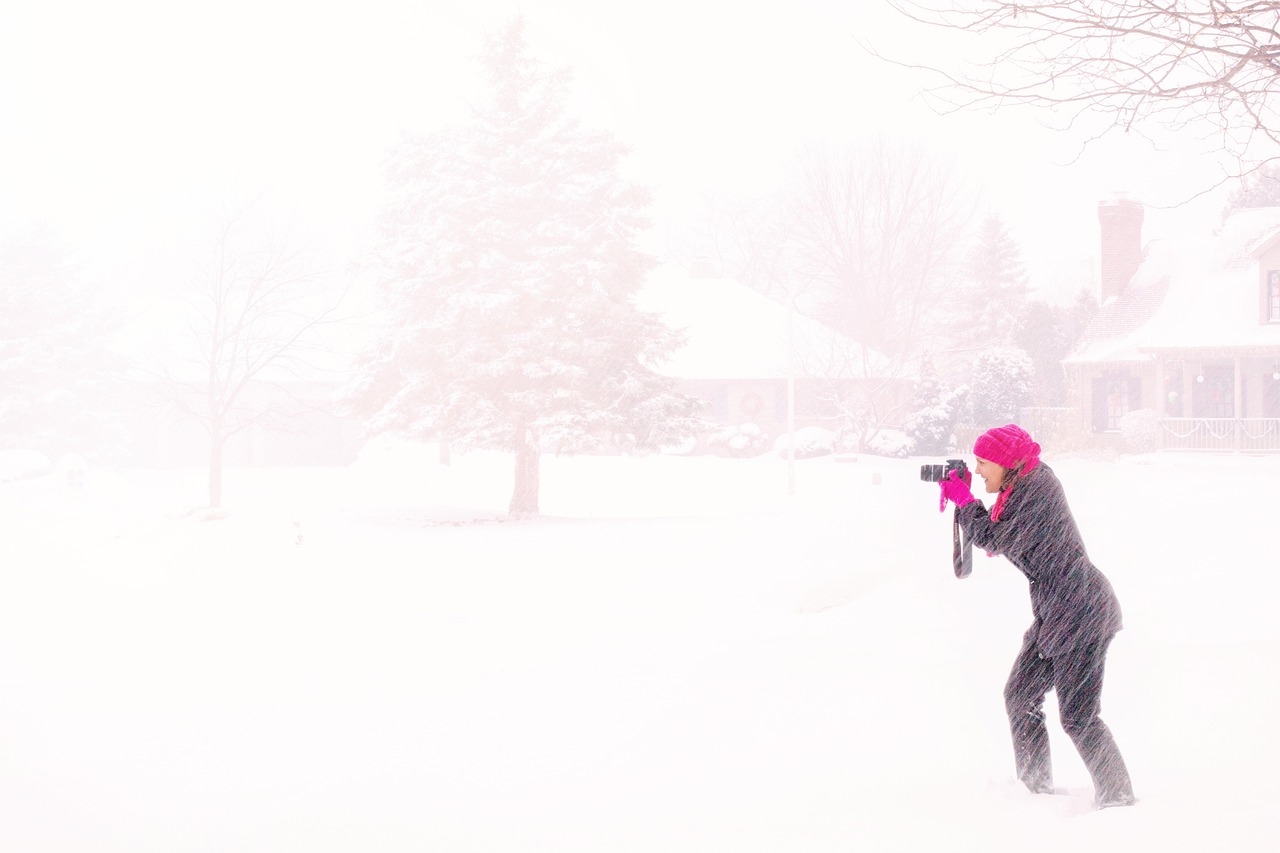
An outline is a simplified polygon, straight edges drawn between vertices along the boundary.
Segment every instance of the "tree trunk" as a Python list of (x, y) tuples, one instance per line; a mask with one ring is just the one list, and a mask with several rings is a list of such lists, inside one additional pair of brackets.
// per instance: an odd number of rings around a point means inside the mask
[(222, 442), (219, 435), (212, 436), (209, 463), (208, 479), (209, 507), (220, 507), (222, 495)]
[(514, 488), (509, 510), (510, 514), (538, 512), (540, 453), (532, 432), (526, 429), (521, 431), (521, 436), (516, 448)]

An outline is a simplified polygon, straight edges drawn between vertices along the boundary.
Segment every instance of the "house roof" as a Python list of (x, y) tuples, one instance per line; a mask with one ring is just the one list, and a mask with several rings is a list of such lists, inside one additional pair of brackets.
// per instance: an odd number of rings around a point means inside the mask
[(871, 350), (865, 353), (859, 344), (822, 323), (793, 313), (788, 336), (788, 308), (736, 281), (724, 278), (696, 277), (675, 264), (667, 264), (653, 271), (635, 299), (638, 308), (661, 315), (667, 325), (686, 332), (688, 342), (657, 368), (666, 375), (683, 379), (780, 379), (789, 376), (788, 337), (793, 341), (794, 369), (796, 377), (853, 379), (884, 374), (888, 360)]
[(1145, 358), (1138, 349), (1137, 339), (1141, 330), (1159, 310), (1169, 291), (1172, 275), (1168, 255), (1171, 248), (1160, 240), (1146, 246), (1142, 264), (1120, 294), (1103, 304), (1087, 325), (1073, 354), (1065, 360), (1069, 362), (1124, 361), (1139, 360)]
[(1069, 363), (1087, 363), (1144, 360), (1154, 351), (1170, 349), (1227, 349), (1247, 347), (1280, 347), (1280, 324), (1259, 323), (1260, 275), (1258, 266), (1260, 253), (1280, 237), (1280, 208), (1262, 208), (1234, 212), (1217, 231), (1199, 240), (1155, 241), (1148, 245), (1143, 262), (1120, 296), (1101, 310), (1087, 328), (1075, 352), (1065, 360)]

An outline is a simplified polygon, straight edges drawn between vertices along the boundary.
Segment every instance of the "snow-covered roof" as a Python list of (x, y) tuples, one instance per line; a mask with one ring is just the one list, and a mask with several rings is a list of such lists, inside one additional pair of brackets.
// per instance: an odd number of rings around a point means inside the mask
[(1256, 346), (1280, 346), (1280, 324), (1260, 323), (1260, 289), (1259, 253), (1280, 235), (1280, 208), (1261, 208), (1233, 213), (1218, 231), (1198, 240), (1181, 240), (1176, 243), (1152, 242), (1134, 278), (1112, 305), (1104, 305), (1068, 362), (1085, 363), (1141, 360), (1160, 349), (1233, 348)]
[(659, 314), (668, 326), (686, 332), (687, 342), (657, 369), (669, 376), (684, 379), (783, 379), (789, 375), (788, 338), (793, 342), (794, 370), (797, 377), (834, 378), (861, 378), (886, 372), (885, 358), (874, 351), (866, 351), (853, 340), (819, 322), (794, 312), (790, 318), (790, 333), (787, 307), (731, 279), (698, 277), (670, 263), (653, 271), (634, 301), (639, 309)]
[(1171, 246), (1161, 241), (1154, 241), (1147, 246), (1142, 264), (1120, 294), (1103, 304), (1087, 326), (1075, 351), (1066, 361), (1095, 362), (1133, 361), (1147, 358), (1139, 350), (1137, 341), (1143, 328), (1159, 310), (1167, 296), (1172, 279)]

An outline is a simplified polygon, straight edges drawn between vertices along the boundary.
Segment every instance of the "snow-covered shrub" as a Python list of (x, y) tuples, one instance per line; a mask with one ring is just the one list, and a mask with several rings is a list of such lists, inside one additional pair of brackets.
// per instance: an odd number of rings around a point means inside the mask
[(65, 454), (58, 459), (55, 468), (55, 472), (62, 484), (71, 489), (76, 490), (84, 488), (87, 471), (87, 462), (77, 454)]
[(792, 436), (794, 441), (794, 457), (798, 459), (819, 457), (834, 453), (836, 446), (836, 436), (834, 432), (820, 427), (804, 427), (790, 434), (784, 433), (774, 443), (774, 453), (786, 459), (792, 452)]
[(711, 435), (707, 440), (707, 446), (712, 452), (743, 457), (760, 455), (769, 449), (769, 437), (761, 431), (757, 424), (749, 422), (735, 427), (727, 427)]
[(910, 416), (905, 425), (906, 433), (912, 441), (912, 453), (928, 455), (948, 452), (954, 442), (952, 432), (964, 409), (969, 393), (967, 385), (941, 395), (935, 403), (925, 406)]
[(971, 399), (974, 423), (986, 427), (1001, 425), (1016, 421), (1019, 409), (1030, 402), (1034, 369), (1033, 362), (1023, 350), (1011, 347), (997, 347), (981, 354), (975, 361), (971, 391)]
[(871, 454), (893, 458), (905, 458), (913, 453), (913, 441), (906, 433), (896, 430), (882, 429), (868, 442), (867, 451)]
[(836, 430), (833, 437), (833, 452), (841, 454), (845, 453), (854, 454), (859, 452), (861, 446), (860, 433), (856, 430), (844, 425)]
[(5, 482), (46, 475), (54, 471), (54, 465), (46, 455), (37, 451), (28, 449), (11, 449), (9, 450), (0, 450), (0, 482)]
[(1158, 450), (1160, 441), (1160, 417), (1156, 411), (1149, 409), (1139, 409), (1127, 413), (1119, 420), (1119, 427), (1122, 439), (1125, 445), (1135, 452), (1143, 453)]
[(688, 455), (694, 453), (698, 446), (698, 441), (696, 436), (689, 436), (676, 443), (664, 445), (659, 448), (659, 453), (666, 455)]

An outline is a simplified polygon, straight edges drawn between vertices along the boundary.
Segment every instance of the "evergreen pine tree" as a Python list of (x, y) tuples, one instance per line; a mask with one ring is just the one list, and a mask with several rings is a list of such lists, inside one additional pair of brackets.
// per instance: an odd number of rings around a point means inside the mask
[(1224, 216), (1237, 210), (1280, 206), (1280, 163), (1270, 162), (1241, 177), (1238, 183), (1228, 195)]
[(982, 222), (975, 247), (969, 258), (968, 275), (973, 294), (970, 303), (972, 307), (971, 322), (980, 324), (987, 334), (986, 341), (990, 343), (993, 334), (1003, 343), (1011, 342), (1017, 320), (1029, 296), (1029, 286), (1019, 247), (998, 214), (991, 213)]
[(454, 444), (512, 451), (516, 461), (511, 512), (537, 512), (540, 451), (546, 446), (565, 453), (590, 449), (603, 437), (625, 434), (640, 447), (656, 447), (691, 431), (694, 400), (675, 393), (672, 382), (649, 369), (681, 341), (657, 316), (638, 311), (631, 300), (653, 262), (633, 245), (649, 200), (647, 192), (621, 178), (618, 165), (625, 150), (607, 134), (587, 131), (565, 112), (568, 72), (547, 69), (528, 55), (522, 20), (518, 20), (489, 38), (483, 60), (489, 96), (465, 126), (405, 140), (392, 155), (389, 172), (392, 195), (381, 228), (390, 324), (386, 337), (369, 354), (354, 397), (375, 429)]
[(942, 385), (932, 358), (927, 352), (921, 359), (919, 371), (919, 379), (912, 403), (919, 408), (935, 405), (942, 396)]
[(1032, 299), (1024, 308), (1013, 339), (1016, 346), (1026, 352), (1033, 362), (1035, 373), (1032, 394), (1034, 404), (1046, 406), (1062, 406), (1066, 399), (1066, 383), (1061, 363), (1072, 343), (1067, 326), (1071, 309)]
[(965, 410), (968, 402), (969, 390), (965, 384), (946, 392), (928, 355), (922, 361), (919, 383), (914, 400), (917, 409), (906, 419), (904, 430), (910, 439), (913, 453), (926, 455), (947, 452), (952, 445), (953, 429)]
[(1095, 304), (1087, 291), (1081, 291), (1075, 303), (1069, 306), (1054, 305), (1040, 300), (1031, 300), (1026, 303), (1013, 336), (1013, 343), (1030, 357), (1034, 366), (1032, 400), (1035, 404), (1045, 406), (1064, 406), (1067, 400), (1067, 385), (1062, 363), (1077, 342), (1093, 312)]
[(97, 301), (57, 239), (45, 229), (35, 228), (0, 242), (0, 448), (30, 448), (54, 457), (70, 452), (92, 459), (116, 458), (121, 450), (121, 426), (107, 385), (115, 374), (114, 358), (108, 346), (116, 324), (108, 309)]
[(972, 385), (972, 403), (974, 422), (983, 429), (1019, 420), (1019, 408), (1030, 404), (1034, 369), (1033, 361), (1022, 350), (1011, 347), (994, 347), (982, 353), (976, 360)]

